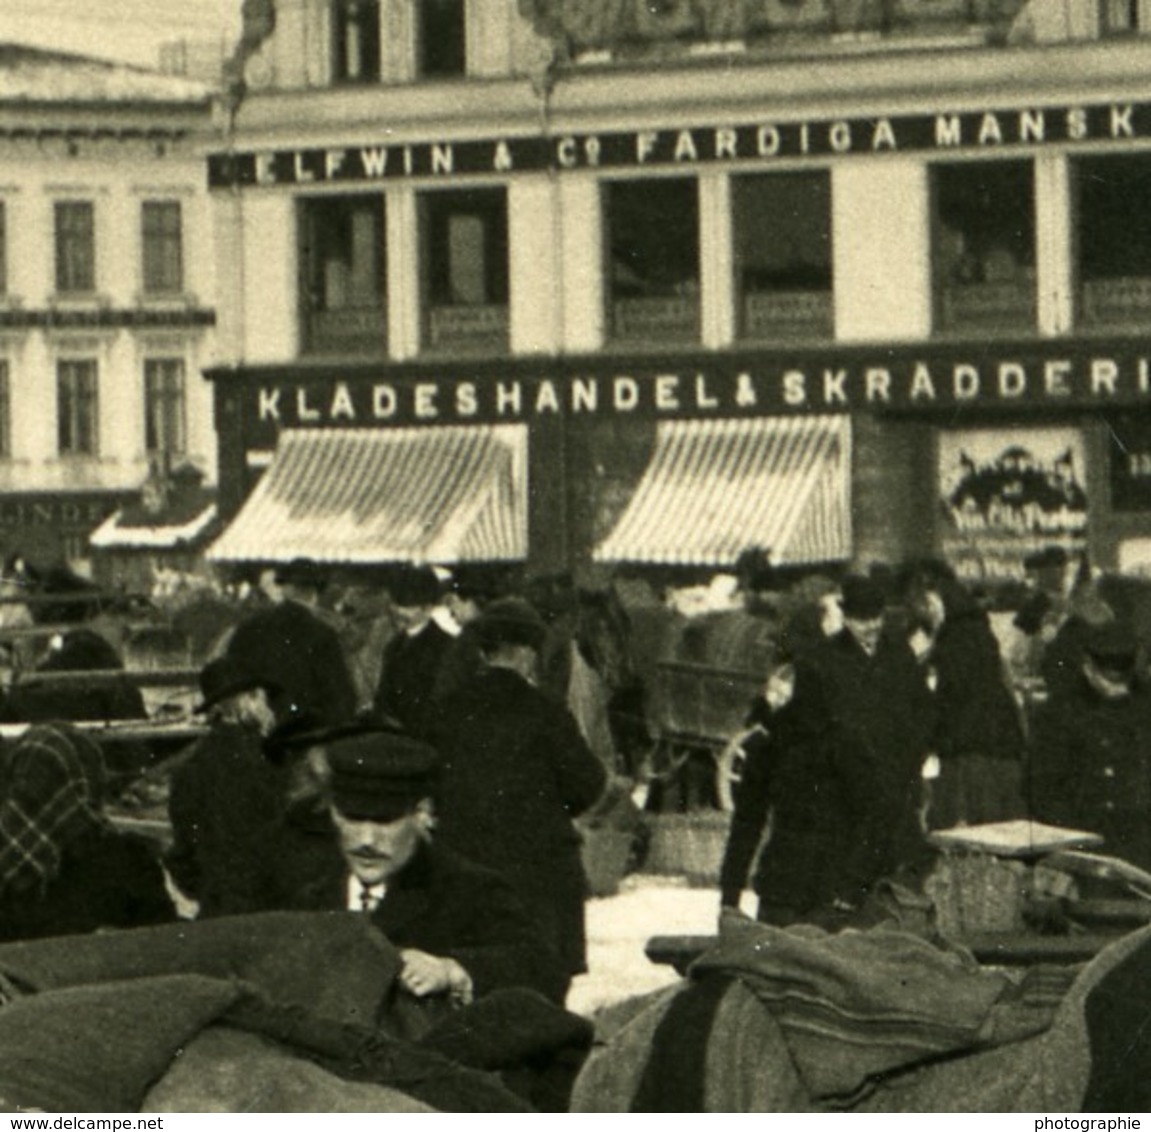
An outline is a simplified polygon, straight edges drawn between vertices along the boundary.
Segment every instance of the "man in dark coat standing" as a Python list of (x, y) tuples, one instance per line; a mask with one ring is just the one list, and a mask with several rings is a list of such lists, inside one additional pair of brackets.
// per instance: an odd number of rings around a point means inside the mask
[(326, 579), (317, 564), (300, 558), (278, 569), (275, 579), (285, 598), (273, 607), (257, 611), (237, 627), (225, 651), (240, 667), (261, 677), (266, 683), (279, 689), (273, 707), (280, 720), (300, 712), (333, 725), (350, 720), (356, 709), (356, 693), (336, 631), (315, 613)]
[(536, 687), (539, 653), (548, 631), (541, 617), (526, 601), (509, 597), (491, 603), (474, 623), (485, 667), (441, 705), (432, 739), (444, 760), (438, 810), (440, 842), (506, 875), (561, 959), (567, 977), (586, 970), (584, 907), (586, 888), (578, 834), (571, 820), (596, 803), (608, 779), (604, 767), (592, 754), (569, 711)]
[(790, 726), (814, 745), (827, 780), (814, 788), (826, 806), (824, 834), (839, 861), (834, 882), (834, 902), (846, 911), (861, 904), (878, 880), (919, 868), (929, 856), (922, 827), (923, 764), (928, 752), (932, 716), (926, 680), (905, 637), (885, 630), (885, 594), (871, 579), (851, 575), (844, 582), (841, 603), (845, 627), (815, 647), (798, 669), (795, 700), (802, 720)]
[(1030, 757), (1031, 811), (1041, 821), (1102, 834), (1104, 841), (1103, 851), (1151, 872), (1151, 692), (1139, 677), (1140, 646), (1135, 634), (1128, 624), (1116, 621), (1089, 628), (1086, 635), (1078, 682), (1060, 698), (1050, 698), (1035, 718)]
[(271, 880), (269, 847), (278, 833), (285, 811), (285, 783), (280, 770), (265, 757), (262, 740), (270, 734), (276, 721), (270, 705), (274, 693), (259, 676), (242, 669), (230, 657), (221, 657), (208, 663), (199, 675), (202, 699), (196, 710), (208, 716), (211, 729), (180, 756), (172, 774), (168, 807), (174, 840), (164, 859), (167, 870), (182, 893), (199, 904), (199, 918), (259, 911), (266, 907)]
[[(281, 881), (287, 897), (281, 906), (302, 909), (342, 909), (365, 913), (401, 954), (400, 984), (408, 994), (433, 1006), (447, 1002), (464, 1005), (499, 988), (527, 987), (557, 998), (560, 980), (556, 960), (506, 879), (432, 841), (439, 760), (433, 748), (396, 730), (363, 728), (330, 738), (318, 735), (308, 757), (319, 752), (327, 770), (326, 805), (331, 819), (325, 832), (313, 828), (309, 875), (295, 887), (290, 876)], [(289, 865), (303, 857), (281, 857)]]
[(394, 618), (397, 623), (397, 631), (384, 647), (379, 682), (372, 707), (378, 716), (394, 719), (414, 735), (427, 736), (441, 667), (455, 640), (433, 617), (433, 611), (441, 598), (441, 584), (432, 566), (408, 568), (395, 578), (390, 586)]

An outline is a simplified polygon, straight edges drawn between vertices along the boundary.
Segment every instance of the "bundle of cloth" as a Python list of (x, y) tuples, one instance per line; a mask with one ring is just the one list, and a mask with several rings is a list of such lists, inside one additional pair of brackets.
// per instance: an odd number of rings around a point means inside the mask
[(592, 1036), (589, 1024), (529, 990), (499, 990), (465, 1008), (433, 1010), (399, 989), (399, 954), (364, 918), (349, 912), (251, 915), (81, 936), (59, 937), (0, 946), (0, 1109), (86, 1112), (195, 1111), (407, 1112), (412, 1111), (537, 1111), (537, 1094), (547, 1096), (547, 1068), (558, 1059), (583, 1056)]
[(965, 953), (940, 947), (916, 935), (884, 928), (830, 934), (808, 927), (782, 929), (750, 922), (723, 937), (717, 947), (692, 965), (685, 982), (610, 1010), (598, 1019), (596, 1043), (574, 1087), (572, 1112), (711, 1112), (1146, 1111), (1151, 1102), (1151, 1027), (1146, 1026), (1146, 988), (1151, 977), (1151, 927), (1112, 943), (1085, 967), (1036, 966), (1014, 973), (981, 967)]

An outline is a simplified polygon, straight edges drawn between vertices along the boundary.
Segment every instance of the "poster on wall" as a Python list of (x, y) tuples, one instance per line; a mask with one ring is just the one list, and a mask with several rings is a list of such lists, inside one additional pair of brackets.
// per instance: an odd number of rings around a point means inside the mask
[(1067, 428), (950, 430), (940, 434), (938, 453), (939, 484), (942, 519), (941, 551), (964, 580), (997, 583), (1023, 579), (1025, 557), (1049, 547), (1061, 547), (1072, 554), (1086, 549), (1088, 506), (1085, 484), (1085, 449), (1081, 431)]

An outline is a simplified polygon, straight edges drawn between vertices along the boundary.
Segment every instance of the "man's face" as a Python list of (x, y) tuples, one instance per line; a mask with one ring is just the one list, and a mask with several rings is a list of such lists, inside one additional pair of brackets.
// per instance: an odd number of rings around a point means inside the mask
[(866, 652), (873, 653), (877, 647), (883, 626), (883, 618), (858, 619), (845, 617), (845, 625), (852, 635)]
[(430, 811), (422, 802), (418, 808), (391, 822), (351, 818), (331, 806), (331, 814), (338, 832), (341, 850), (353, 874), (364, 884), (373, 885), (387, 882), (411, 860), (424, 836), (429, 823)]
[(269, 703), (266, 691), (261, 687), (240, 694), (237, 698), (236, 713), (240, 721), (248, 724), (257, 729), (261, 735), (267, 737), (276, 723), (275, 715)]

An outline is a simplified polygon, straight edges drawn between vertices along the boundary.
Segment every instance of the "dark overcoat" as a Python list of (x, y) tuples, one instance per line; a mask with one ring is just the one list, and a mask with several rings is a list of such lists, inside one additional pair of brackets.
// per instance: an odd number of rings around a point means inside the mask
[(1104, 839), (1103, 851), (1151, 872), (1151, 691), (1139, 685), (1131, 695), (1115, 699), (1104, 699), (1080, 673), (1079, 681), (1061, 697), (1049, 699), (1036, 717), (1030, 749), (1029, 776), (1032, 815), (1045, 822), (1100, 833)]
[(554, 947), (569, 975), (586, 969), (584, 910), (586, 887), (578, 834), (571, 820), (598, 801), (606, 783), (606, 770), (588, 748), (570, 711), (513, 671), (488, 667), (441, 705), (431, 737), (444, 761), (437, 802), (438, 836), (444, 844), (506, 876)]
[(142, 927), (175, 920), (175, 911), (164, 882), (163, 873), (151, 844), (143, 838), (102, 826), (87, 831), (63, 849), (59, 872), (42, 893), (29, 890), (0, 898), (0, 941), (89, 933), (100, 929)]
[(174, 881), (183, 893), (199, 902), (201, 917), (252, 912), (267, 909), (269, 885), (273, 881), (271, 848), (283, 824), (286, 809), (284, 772), (266, 759), (258, 732), (253, 728), (237, 724), (218, 724), (198, 740), (173, 774), (168, 799), (173, 841), (164, 861)]
[(382, 655), (380, 677), (373, 704), (376, 713), (397, 720), (414, 735), (424, 736), (428, 734), (440, 671), (455, 639), (432, 619), (416, 634), (397, 633), (385, 644)]
[(357, 701), (355, 691), (337, 632), (300, 602), (287, 600), (268, 608), (259, 610), (237, 626), (227, 647), (227, 654), (247, 669), (270, 681), (280, 690), (273, 703), (281, 717), (287, 713), (289, 703), (297, 710), (309, 713), (320, 723), (342, 723), (354, 716)]
[[(524, 907), (504, 878), (436, 844), (422, 844), (409, 864), (388, 883), (384, 898), (371, 915), (372, 922), (398, 949), (415, 948), (436, 956), (454, 958), (471, 976), (477, 998), (499, 988), (525, 986), (557, 998), (562, 984), (554, 953), (550, 952)], [(334, 910), (346, 907), (347, 868), (335, 847), (335, 829), (326, 847), (325, 864), (284, 899), (284, 907), (305, 910)]]

